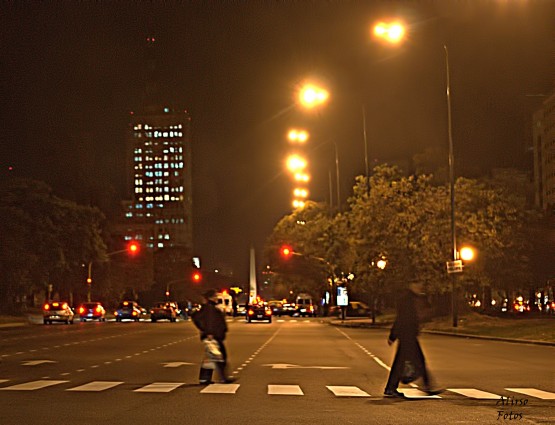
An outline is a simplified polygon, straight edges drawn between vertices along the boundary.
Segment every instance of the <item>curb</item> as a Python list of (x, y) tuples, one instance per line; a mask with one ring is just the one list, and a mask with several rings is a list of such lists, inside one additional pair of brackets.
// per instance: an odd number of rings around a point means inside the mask
[(427, 330), (423, 330), (422, 333), (432, 334), (464, 338), (478, 339), (496, 341), (502, 342), (517, 343), (536, 345), (551, 346), (555, 346), (555, 342), (533, 340), (519, 339), (498, 337), (467, 334), (459, 333), (455, 333), (440, 331)]
[[(476, 335), (441, 331), (426, 330), (422, 330), (421, 333), (455, 337), (487, 340), (503, 342), (548, 346), (555, 346), (555, 342), (532, 340), (509, 338)], [(329, 322), (329, 325), (356, 328), (379, 329), (388, 329), (392, 324), (379, 324), (375, 325), (365, 322), (354, 322), (348, 323), (335, 320)]]

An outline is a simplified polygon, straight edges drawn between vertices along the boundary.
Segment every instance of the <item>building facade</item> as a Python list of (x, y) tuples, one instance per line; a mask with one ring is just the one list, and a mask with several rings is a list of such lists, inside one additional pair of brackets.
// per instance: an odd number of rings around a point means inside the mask
[(545, 211), (554, 212), (555, 208), (555, 92), (544, 101), (541, 108), (534, 113), (533, 120), (533, 142), (534, 164), (535, 202), (538, 207)]
[(132, 113), (127, 135), (128, 169), (129, 180), (128, 185), (132, 192), (124, 205), (126, 226), (125, 239), (133, 239), (138, 241), (149, 250), (156, 251), (166, 248), (179, 248), (182, 252), (193, 253), (192, 224), (192, 188), (190, 115), (185, 111), (172, 109), (168, 107), (152, 107), (140, 113)]

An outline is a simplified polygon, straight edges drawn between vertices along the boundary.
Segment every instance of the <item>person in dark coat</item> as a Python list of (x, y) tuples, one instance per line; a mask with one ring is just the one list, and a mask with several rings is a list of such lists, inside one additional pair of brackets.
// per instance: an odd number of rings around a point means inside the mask
[(413, 374), (414, 378), (422, 378), (423, 382), (423, 391), (430, 395), (439, 394), (441, 390), (434, 390), (431, 386), (431, 379), (427, 369), (425, 359), (418, 338), (420, 326), (420, 321), (426, 307), (426, 301), (422, 294), (423, 284), (414, 282), (401, 294), (397, 307), (397, 315), (388, 338), (388, 344), (392, 345), (395, 341), (399, 341), (396, 352), (384, 393), (388, 397), (404, 397), (403, 393), (398, 391), (398, 386), (403, 376), (406, 361), (410, 362), (414, 372)]
[[(222, 361), (216, 363), (219, 374), (222, 383), (230, 383), (235, 380), (227, 376), (227, 351), (224, 342), (226, 335), (228, 329), (224, 313), (216, 307), (217, 301), (217, 292), (212, 289), (203, 294), (206, 300), (205, 304), (202, 305), (201, 309), (192, 316), (192, 320), (195, 325), (200, 331), (200, 337), (201, 341), (208, 339), (212, 339), (216, 341), (222, 354)], [(201, 368), (201, 375), (200, 379), (201, 383), (210, 383), (210, 379), (204, 379)]]

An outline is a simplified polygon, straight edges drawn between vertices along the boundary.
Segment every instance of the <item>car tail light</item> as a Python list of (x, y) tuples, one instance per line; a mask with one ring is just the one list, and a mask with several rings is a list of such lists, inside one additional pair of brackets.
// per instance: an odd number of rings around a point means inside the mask
[(249, 315), (254, 315), (254, 311), (251, 309), (249, 309), (248, 312)]
[(119, 314), (116, 310), (114, 313), (115, 316), (118, 316)]
[(65, 302), (62, 306), (63, 309), (67, 309), (68, 308), (68, 304), (66, 303)]
[(97, 313), (101, 313), (102, 311), (102, 310), (101, 306), (97, 306), (95, 310), (96, 310)]
[(45, 304), (43, 308), (45, 310), (49, 310), (50, 309), (50, 305), (49, 304)]
[(271, 310), (267, 309), (265, 312), (266, 315), (271, 315), (272, 311), (271, 313)]
[(133, 311), (132, 314), (133, 316), (137, 316), (138, 313), (135, 311)]
[(312, 313), (314, 311), (314, 307), (311, 305), (309, 308), (309, 309)]
[(53, 307), (58, 307), (59, 305), (59, 303), (55, 302), (53, 303), (52, 304)]
[(84, 307), (80, 307), (79, 309), (79, 313), (82, 314), (85, 312), (85, 308)]

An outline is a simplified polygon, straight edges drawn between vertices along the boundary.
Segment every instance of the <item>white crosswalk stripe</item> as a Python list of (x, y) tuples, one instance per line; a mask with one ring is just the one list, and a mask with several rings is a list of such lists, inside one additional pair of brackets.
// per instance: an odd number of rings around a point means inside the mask
[(326, 386), (335, 396), (340, 397), (370, 397), (370, 395), (356, 386)]
[(437, 399), (441, 398), (440, 396), (436, 395), (429, 395), (422, 391), (415, 388), (403, 388), (399, 390), (399, 391), (403, 393), (406, 398), (413, 399)]
[(0, 390), (10, 390), (25, 391), (29, 391), (36, 390), (60, 384), (70, 382), (65, 380), (40, 380), (19, 384), (17, 384), (12, 386), (0, 388)]
[(304, 395), (303, 391), (301, 390), (300, 386), (296, 385), (268, 385), (268, 395)]
[(537, 398), (547, 400), (555, 400), (555, 393), (545, 391), (532, 388), (505, 388), (506, 390), (523, 394)]
[(235, 394), (240, 385), (238, 384), (213, 384), (209, 385), (201, 391), (201, 393), (218, 394)]
[(164, 393), (172, 391), (181, 386), (185, 383), (167, 382), (156, 382), (145, 386), (138, 389), (134, 390), (134, 392), (159, 393)]
[(501, 396), (496, 394), (484, 391), (478, 389), (468, 388), (459, 388), (453, 389), (449, 388), (448, 391), (457, 393), (466, 397), (477, 399), (500, 399)]
[(68, 391), (87, 391), (94, 392), (103, 391), (112, 388), (121, 384), (124, 382), (108, 381), (94, 381), (89, 383), (76, 387), (65, 390)]

